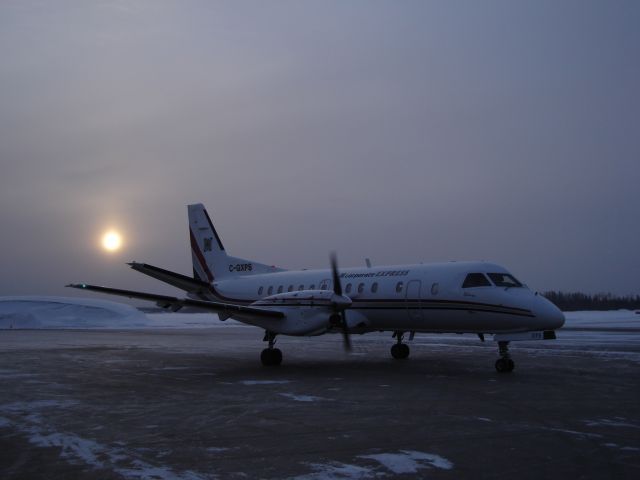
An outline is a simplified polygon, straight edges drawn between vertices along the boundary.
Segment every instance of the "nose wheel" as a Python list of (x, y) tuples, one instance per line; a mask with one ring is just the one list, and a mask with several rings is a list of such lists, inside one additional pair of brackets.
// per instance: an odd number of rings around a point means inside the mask
[(268, 348), (265, 348), (261, 353), (261, 363), (265, 366), (279, 366), (282, 362), (283, 357), (280, 349), (274, 348), (276, 333), (266, 331), (265, 334), (264, 341), (268, 341)]
[(512, 372), (515, 367), (515, 363), (511, 358), (509, 352), (508, 343), (510, 342), (504, 341), (498, 342), (500, 358), (495, 362), (495, 366), (496, 370), (500, 373), (505, 373)]
[(397, 343), (391, 347), (391, 354), (394, 359), (407, 359), (410, 353), (410, 347), (406, 344), (402, 343), (404, 336), (404, 332), (395, 331), (392, 338), (397, 338)]

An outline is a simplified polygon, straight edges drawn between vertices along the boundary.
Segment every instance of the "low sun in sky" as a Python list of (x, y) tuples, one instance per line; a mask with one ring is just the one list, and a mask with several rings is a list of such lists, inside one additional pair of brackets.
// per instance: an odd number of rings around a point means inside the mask
[(106, 231), (102, 237), (102, 246), (106, 251), (110, 252), (114, 252), (120, 249), (122, 245), (122, 237), (120, 233), (114, 230)]

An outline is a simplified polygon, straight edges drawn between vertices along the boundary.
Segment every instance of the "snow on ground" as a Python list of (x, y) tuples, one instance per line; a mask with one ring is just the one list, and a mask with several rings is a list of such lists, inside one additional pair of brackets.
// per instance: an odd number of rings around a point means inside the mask
[(165, 328), (208, 328), (230, 324), (242, 325), (232, 320), (220, 322), (216, 314), (202, 313), (144, 313), (132, 306), (102, 299), (61, 297), (31, 296), (16, 296), (12, 297), (0, 297), (0, 329), (132, 329), (156, 327)]
[(640, 314), (635, 313), (635, 311), (625, 310), (614, 310), (610, 311), (585, 311), (565, 312), (566, 322), (564, 328), (595, 328), (618, 329), (628, 329), (626, 328), (640, 329)]
[(249, 386), (258, 385), (281, 384), (291, 383), (290, 382), (289, 380), (244, 380), (239, 382), (241, 383), (241, 384)]
[(445, 458), (435, 454), (416, 451), (402, 450), (394, 453), (381, 453), (355, 456), (354, 462), (361, 459), (377, 462), (380, 467), (373, 467), (358, 465), (351, 463), (330, 462), (325, 464), (317, 463), (306, 464), (314, 471), (294, 477), (289, 480), (315, 480), (362, 479), (383, 478), (396, 475), (407, 474), (417, 474), (419, 470), (436, 468), (450, 471), (454, 464)]
[(407, 451), (403, 450), (397, 453), (384, 453), (359, 456), (360, 458), (371, 459), (376, 461), (395, 474), (406, 474), (417, 473), (419, 469), (434, 468), (449, 470), (453, 468), (453, 464), (448, 460), (438, 455), (434, 454), (415, 451)]
[(331, 400), (321, 397), (314, 396), (308, 395), (298, 395), (291, 393), (279, 393), (279, 395), (293, 400), (295, 401), (304, 402), (309, 402), (322, 401)]
[(216, 477), (212, 475), (198, 473), (190, 470), (178, 472), (168, 466), (151, 464), (136, 457), (134, 453), (128, 450), (125, 444), (114, 446), (102, 444), (93, 439), (84, 438), (69, 432), (57, 431), (52, 425), (48, 423), (49, 413), (52, 409), (57, 410), (66, 409), (76, 404), (76, 402), (63, 400), (41, 400), (28, 402), (16, 402), (8, 404), (0, 405), (0, 426), (14, 428), (26, 435), (30, 443), (38, 447), (57, 447), (61, 449), (60, 456), (73, 464), (85, 464), (97, 468), (110, 468), (125, 479), (182, 480), (206, 480)]

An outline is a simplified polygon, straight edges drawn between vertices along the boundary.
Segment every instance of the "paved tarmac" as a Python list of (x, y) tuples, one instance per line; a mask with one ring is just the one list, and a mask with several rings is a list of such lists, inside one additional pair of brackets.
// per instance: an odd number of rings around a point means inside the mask
[(284, 354), (283, 366), (264, 368), (259, 361), (263, 333), (256, 328), (230, 325), (223, 328), (125, 331), (0, 330), (0, 477), (4, 479), (134, 479), (285, 478), (314, 479), (395, 478), (532, 478), (640, 478), (640, 333), (631, 332), (560, 331), (557, 341), (512, 343), (516, 369), (512, 374), (496, 374), (493, 365), (498, 353), (494, 342), (481, 343), (473, 336), (418, 335), (411, 344), (411, 357), (403, 362), (389, 358), (390, 334), (354, 336), (354, 353), (344, 355), (339, 335), (310, 338), (281, 338), (278, 343)]

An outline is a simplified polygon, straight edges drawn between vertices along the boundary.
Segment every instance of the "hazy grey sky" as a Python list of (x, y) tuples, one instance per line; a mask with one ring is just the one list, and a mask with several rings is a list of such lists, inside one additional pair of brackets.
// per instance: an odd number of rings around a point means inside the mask
[[(160, 1), (32, 2), (23, 0), (0, 2), (0, 294), (75, 294), (62, 286), (75, 280), (168, 293), (171, 289), (128, 269), (124, 261), (144, 261), (188, 274), (191, 270), (185, 204), (205, 202), (229, 253), (289, 268), (326, 267), (330, 250), (337, 250), (342, 266), (363, 265), (365, 255), (378, 264), (449, 260), (490, 260), (503, 264), (533, 288), (640, 294), (640, 2), (604, 1), (228, 1)], [(117, 254), (102, 253), (97, 240), (108, 225), (122, 229), (126, 246)]]

